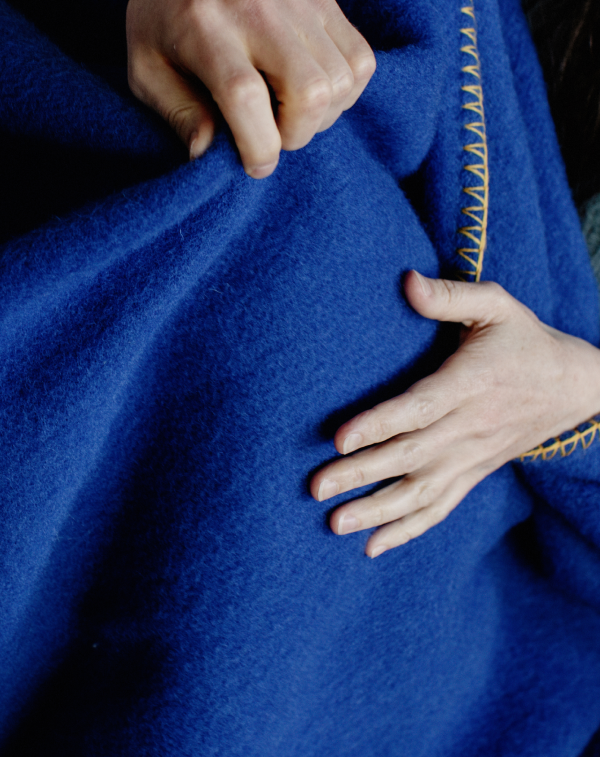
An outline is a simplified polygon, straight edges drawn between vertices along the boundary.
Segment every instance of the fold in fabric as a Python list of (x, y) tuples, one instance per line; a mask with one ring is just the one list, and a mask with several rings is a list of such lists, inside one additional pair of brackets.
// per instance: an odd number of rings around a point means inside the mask
[[(481, 116), (485, 127), (485, 246), (479, 259), (482, 279), (495, 279), (550, 325), (599, 344), (597, 292), (562, 166), (535, 56), (518, 3), (480, 0), (468, 14), (454, 0), (347, 2), (342, 7), (376, 50), (378, 70), (358, 104), (300, 152), (284, 153), (274, 175), (257, 183), (245, 176), (226, 130), (203, 158), (189, 165), (173, 135), (126, 92), (119, 62), (75, 53), (34, 3), (0, 4), (0, 126), (6, 157), (0, 275), (0, 467), (2, 487), (0, 541), (0, 755), (191, 755), (339, 757), (397, 755), (581, 755), (600, 723), (600, 440), (545, 461), (507, 465), (482, 482), (444, 522), (418, 539), (371, 562), (363, 554), (366, 532), (336, 538), (327, 527), (327, 512), (350, 495), (320, 504), (306, 490), (311, 471), (336, 456), (331, 437), (340, 423), (434, 370), (456, 347), (457, 331), (419, 317), (402, 298), (401, 280), (410, 267), (432, 276), (460, 271), (466, 207), (481, 176), (472, 172), (474, 131), (464, 127)], [(468, 38), (476, 44), (484, 110), (464, 109), (469, 101)], [(100, 2), (77, 6), (93, 27)], [(112, 42), (117, 49), (124, 29), (115, 22)]]

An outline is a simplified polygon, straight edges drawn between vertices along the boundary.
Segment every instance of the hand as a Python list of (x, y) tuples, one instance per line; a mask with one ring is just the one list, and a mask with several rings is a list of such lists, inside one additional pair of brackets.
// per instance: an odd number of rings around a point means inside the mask
[[(307, 144), (315, 133), (329, 128), (359, 97), (375, 70), (375, 58), (367, 42), (347, 20), (334, 0), (129, 0), (127, 11), (127, 29), (129, 84), (134, 94), (168, 121), (189, 149), (191, 159), (201, 156), (212, 140), (215, 127), (215, 103), (231, 128), (246, 172), (255, 179), (271, 175), (277, 164), (280, 150), (296, 150)], [(263, 75), (271, 86), (279, 104), (275, 120), (268, 88)], [(201, 92), (196, 80), (204, 83), (210, 95)]]
[(320, 501), (363, 485), (398, 476), (404, 477), (371, 495), (342, 505), (332, 514), (330, 524), (334, 533), (345, 534), (382, 525), (369, 539), (365, 551), (371, 558), (411, 540), (443, 520), (478, 482), (511, 459), (581, 423), (600, 411), (600, 351), (587, 342), (552, 329), (539, 321), (534, 314), (495, 283), (466, 283), (427, 279), (412, 271), (405, 280), (405, 294), (416, 311), (427, 318), (463, 323), (461, 346), (436, 373), (414, 384), (407, 392), (360, 414), (342, 426), (335, 435), (336, 450), (345, 455), (320, 470), (311, 481), (311, 494)]

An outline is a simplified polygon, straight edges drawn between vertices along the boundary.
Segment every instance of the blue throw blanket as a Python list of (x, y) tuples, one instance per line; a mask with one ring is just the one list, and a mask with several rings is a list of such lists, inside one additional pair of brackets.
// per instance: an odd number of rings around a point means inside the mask
[[(225, 131), (204, 158), (191, 165), (169, 131), (127, 93), (122, 59), (80, 39), (60, 23), (60, 4), (21, 2), (21, 11), (0, 0), (0, 123), (3, 149), (0, 296), (0, 481), (0, 752), (1, 756), (317, 757), (570, 757), (600, 754), (592, 739), (600, 724), (600, 439), (593, 422), (486, 478), (439, 527), (372, 562), (363, 555), (366, 532), (336, 538), (327, 527), (328, 504), (315, 503), (306, 489), (309, 474), (335, 454), (331, 436), (340, 423), (434, 370), (456, 347), (457, 331), (416, 316), (403, 299), (400, 282), (406, 270), (496, 280), (548, 324), (599, 344), (597, 292), (555, 140), (537, 61), (517, 0), (345, 0), (341, 7), (377, 52), (378, 71), (357, 105), (301, 151), (284, 154), (275, 175), (258, 183), (246, 177)], [(84, 20), (104, 19), (118, 49), (125, 28), (119, 1), (70, 2)]]

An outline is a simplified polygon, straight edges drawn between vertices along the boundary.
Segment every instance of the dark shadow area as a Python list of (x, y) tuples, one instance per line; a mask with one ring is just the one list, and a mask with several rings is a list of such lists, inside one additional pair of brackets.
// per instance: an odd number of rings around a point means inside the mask
[[(147, 144), (136, 152), (113, 148), (102, 151), (96, 146), (60, 144), (49, 138), (19, 135), (6, 131), (0, 132), (3, 147), (0, 166), (3, 182), (3, 195), (0, 213), (0, 243), (31, 230), (55, 217), (60, 218), (70, 212), (125, 188), (161, 175), (187, 160), (187, 151), (167, 125), (154, 113), (137, 102), (129, 90), (126, 71), (125, 0), (93, 0), (83, 3), (73, 0), (61, 0), (51, 3), (28, 0), (10, 0), (10, 4), (52, 41), (68, 56), (104, 80), (113, 91), (135, 103), (135, 107), (144, 112), (148, 125)], [(90, 133), (102, 127), (91, 123)]]
[(575, 203), (580, 204), (600, 191), (600, 43), (600, 4), (595, 0), (523, 0), (522, 4), (528, 19), (546, 82), (549, 102)]
[(371, 408), (378, 404), (401, 394), (420, 379), (435, 372), (450, 355), (455, 352), (459, 345), (459, 325), (450, 323), (440, 323), (436, 336), (427, 353), (418, 358), (412, 366), (389, 382), (382, 385), (375, 390), (363, 396), (350, 405), (331, 414), (319, 427), (319, 437), (324, 440), (332, 440), (339, 427), (359, 413)]
[(543, 554), (539, 544), (536, 532), (536, 526), (533, 517), (529, 517), (512, 528), (510, 532), (510, 540), (515, 554), (518, 558), (520, 562), (526, 564), (536, 575), (540, 576), (545, 575)]
[[(442, 364), (459, 346), (459, 325), (450, 323), (440, 323), (436, 336), (429, 350), (423, 355), (407, 370), (401, 373), (391, 381), (364, 395), (355, 402), (329, 415), (317, 429), (317, 435), (322, 440), (332, 440), (338, 428), (361, 412), (369, 409), (378, 404), (401, 394), (420, 379), (435, 372)], [(344, 502), (363, 496), (368, 495), (393, 483), (402, 477), (394, 477), (369, 486), (347, 492), (344, 496)], [(309, 493), (310, 480), (321, 469), (337, 458), (330, 458), (312, 470), (307, 477), (305, 484), (305, 493)], [(326, 512), (323, 523), (325, 530), (329, 530), (330, 516), (343, 502), (337, 500), (335, 505)]]
[[(4, 746), (1, 757), (82, 757), (96, 752), (92, 748), (89, 752), (80, 741), (82, 733), (93, 734), (103, 720), (112, 724), (119, 723), (126, 729), (123, 714), (135, 707), (136, 702), (144, 701), (148, 691), (155, 691), (160, 682), (156, 680), (157, 663), (160, 653), (158, 640), (137, 641), (119, 651), (120, 668), (115, 669), (113, 649), (108, 666), (102, 663), (107, 656), (102, 643), (83, 633), (78, 643), (71, 647), (68, 656), (49, 680), (38, 689), (34, 702)], [(73, 734), (74, 738), (68, 742), (56, 740), (56, 734)], [(95, 705), (100, 701), (105, 709), (109, 701), (112, 712), (99, 712)], [(81, 713), (87, 714), (89, 723), (82, 722)]]
[(91, 68), (109, 66), (126, 67), (127, 57), (125, 24), (127, 0), (62, 0), (51, 2), (36, 0), (8, 0), (9, 4), (24, 16), (46, 35), (71, 58)]
[(600, 728), (593, 737), (584, 751), (580, 757), (600, 757)]
[(0, 162), (4, 188), (0, 220), (0, 244), (12, 237), (23, 234), (56, 217), (60, 218), (79, 208), (136, 184), (160, 175), (186, 160), (186, 150), (174, 142), (172, 151), (160, 155), (134, 156), (118, 153), (100, 154), (96, 151), (63, 146), (28, 137), (19, 137), (0, 133), (3, 146), (3, 153)]

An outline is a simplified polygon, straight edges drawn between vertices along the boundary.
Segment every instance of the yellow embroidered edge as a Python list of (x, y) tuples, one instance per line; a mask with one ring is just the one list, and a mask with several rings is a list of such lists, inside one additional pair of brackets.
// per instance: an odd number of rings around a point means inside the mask
[[(474, 186), (465, 186), (462, 191), (473, 201), (461, 209), (461, 213), (469, 219), (470, 223), (458, 229), (458, 233), (467, 240), (457, 251), (462, 261), (468, 263), (468, 268), (457, 272), (460, 279), (480, 282), (487, 242), (489, 195), (489, 180), (488, 155), (480, 61), (478, 48), (474, 0), (467, 0), (469, 4), (462, 6), (461, 11), (472, 23), (460, 30), (466, 42), (460, 49), (468, 62), (460, 69), (469, 82), (460, 88), (468, 97), (461, 107), (478, 115), (478, 119), (465, 124), (463, 128), (476, 136), (476, 140), (464, 146), (462, 150), (476, 157), (479, 161), (465, 165), (462, 169), (479, 178), (480, 183)], [(558, 456), (568, 458), (581, 444), (584, 450), (589, 448), (596, 438), (600, 439), (600, 416), (589, 420), (563, 438), (559, 437), (538, 446), (518, 458), (521, 462), (541, 460), (548, 461)]]
[(547, 442), (520, 456), (520, 462), (535, 461), (541, 458), (543, 461), (552, 460), (558, 453), (562, 457), (567, 457), (573, 453), (581, 442), (583, 449), (587, 449), (593, 442), (597, 435), (600, 439), (600, 420), (597, 418), (593, 418), (581, 427), (570, 432), (570, 436), (563, 439), (557, 438), (550, 442)]
[(474, 79), (474, 83), (465, 84), (460, 88), (468, 97), (461, 108), (474, 113), (480, 118), (475, 121), (465, 124), (463, 128), (477, 137), (475, 141), (464, 146), (463, 150), (479, 159), (478, 162), (466, 164), (462, 169), (479, 178), (480, 184), (473, 186), (465, 186), (462, 191), (468, 196), (471, 202), (460, 210), (470, 221), (469, 225), (459, 227), (458, 234), (468, 240), (456, 251), (462, 259), (462, 265), (466, 261), (469, 269), (458, 271), (459, 278), (474, 281), (480, 281), (487, 238), (489, 187), (488, 156), (480, 62), (477, 41), (477, 32), (475, 26), (475, 17), (474, 0), (468, 5), (461, 7), (461, 12), (472, 20), (472, 24), (460, 30), (467, 43), (460, 48), (463, 55), (467, 56), (467, 64), (460, 69), (466, 76), (467, 80)]

